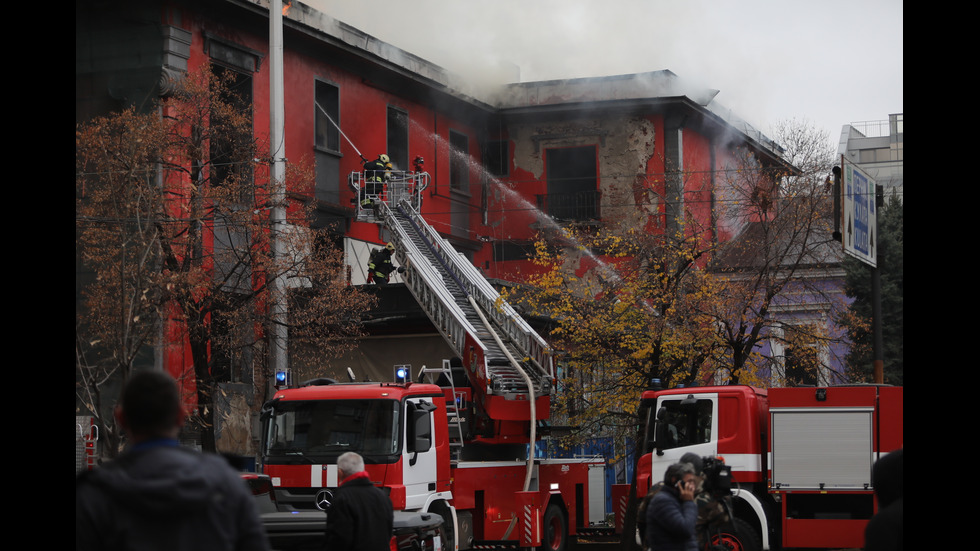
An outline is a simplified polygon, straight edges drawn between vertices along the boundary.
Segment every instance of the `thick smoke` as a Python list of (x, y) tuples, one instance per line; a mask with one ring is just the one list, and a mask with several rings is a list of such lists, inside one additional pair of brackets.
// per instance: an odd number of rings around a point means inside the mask
[(633, 0), (499, 0), (491, 2), (440, 0), (305, 0), (307, 4), (380, 39), (436, 63), (458, 75), (466, 92), (479, 98), (501, 83), (640, 73), (667, 69), (703, 88), (719, 89), (717, 100), (757, 128), (765, 130), (781, 120), (806, 117), (836, 138), (842, 125), (852, 121), (885, 119), (889, 113), (902, 112), (903, 22), (902, 3), (891, 0), (830, 0), (818, 3), (790, 3), (774, 0), (745, 0), (741, 2)]

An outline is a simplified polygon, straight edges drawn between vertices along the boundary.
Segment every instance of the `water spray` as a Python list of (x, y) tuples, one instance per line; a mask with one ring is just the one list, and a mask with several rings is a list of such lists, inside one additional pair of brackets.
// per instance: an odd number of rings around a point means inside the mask
[(362, 162), (366, 162), (369, 160), (365, 158), (354, 144), (346, 135), (340, 127), (330, 116), (325, 109), (320, 106), (318, 102), (315, 102), (316, 108), (325, 115), (328, 120), (338, 131), (343, 137), (350, 145), (359, 156), (362, 160)]

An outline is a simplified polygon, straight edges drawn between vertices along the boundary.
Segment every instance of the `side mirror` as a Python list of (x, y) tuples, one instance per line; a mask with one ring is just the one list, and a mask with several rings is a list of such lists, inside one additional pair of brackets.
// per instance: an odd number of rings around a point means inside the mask
[(653, 446), (658, 456), (662, 456), (664, 454), (661, 443), (665, 441), (666, 429), (666, 423), (664, 422), (667, 414), (666, 408), (662, 406), (657, 412), (655, 425)]
[(429, 411), (422, 409), (417, 409), (413, 414), (415, 426), (415, 438), (414, 451), (418, 453), (425, 452), (431, 448), (432, 442), (431, 425)]
[(428, 452), (432, 445), (431, 413), (437, 409), (435, 405), (425, 402), (420, 402), (416, 404), (409, 403), (407, 420), (408, 424), (408, 447), (406, 451), (414, 453), (410, 459), (409, 464), (414, 465), (417, 460), (418, 453)]

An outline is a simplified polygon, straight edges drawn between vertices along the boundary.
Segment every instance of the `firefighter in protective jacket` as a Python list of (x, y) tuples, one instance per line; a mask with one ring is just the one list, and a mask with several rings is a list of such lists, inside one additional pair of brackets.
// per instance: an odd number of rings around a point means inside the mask
[(367, 207), (372, 205), (375, 197), (379, 196), (383, 190), (384, 183), (390, 179), (392, 166), (390, 159), (387, 154), (380, 154), (376, 160), (365, 162), (363, 168), (365, 183), (365, 188), (361, 200), (361, 207)]
[[(382, 249), (374, 249), (370, 255), (368, 267), (368, 280), (382, 286), (388, 283), (390, 273), (395, 270), (391, 259), (395, 249), (393, 243), (389, 243)], [(398, 272), (404, 271), (401, 267)]]

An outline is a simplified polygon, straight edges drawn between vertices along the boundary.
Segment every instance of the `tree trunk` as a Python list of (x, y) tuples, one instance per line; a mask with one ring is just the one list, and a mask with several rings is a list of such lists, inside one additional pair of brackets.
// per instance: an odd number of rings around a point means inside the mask
[(215, 384), (210, 372), (208, 346), (207, 328), (203, 327), (204, 321), (203, 316), (197, 321), (198, 327), (194, 327), (189, 324), (189, 335), (196, 382), (197, 396), (197, 411), (196, 420), (200, 432), (202, 451), (212, 453), (216, 452), (216, 441), (215, 436), (213, 395)]

